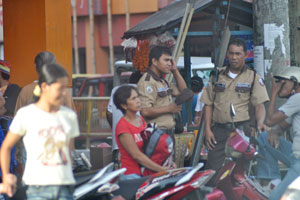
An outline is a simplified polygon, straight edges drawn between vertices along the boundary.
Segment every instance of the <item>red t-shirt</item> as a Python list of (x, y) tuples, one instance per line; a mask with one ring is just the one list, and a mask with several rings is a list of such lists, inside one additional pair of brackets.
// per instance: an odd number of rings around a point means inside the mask
[(138, 127), (137, 127), (128, 122), (124, 117), (122, 117), (116, 126), (116, 130), (115, 135), (116, 139), (119, 149), (121, 157), (121, 161), (122, 167), (128, 168), (125, 174), (136, 174), (141, 175), (141, 170), (139, 165), (131, 156), (122, 145), (119, 140), (118, 136), (122, 134), (122, 133), (126, 133), (131, 134), (135, 142), (140, 150), (143, 151), (144, 143), (140, 133), (142, 131), (146, 128), (146, 124), (143, 118), (141, 116), (142, 124)]

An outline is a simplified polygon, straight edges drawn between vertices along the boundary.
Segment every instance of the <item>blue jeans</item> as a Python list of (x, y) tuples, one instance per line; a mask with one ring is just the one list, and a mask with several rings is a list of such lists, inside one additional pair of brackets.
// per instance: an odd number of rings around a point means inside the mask
[(271, 193), (269, 200), (279, 200), (287, 188), (289, 184), (295, 180), (300, 174), (300, 159), (295, 158), (292, 152), (292, 143), (288, 141), (281, 137), (279, 138), (280, 142), (279, 147), (275, 149), (275, 148), (270, 145), (267, 139), (268, 133), (264, 132), (259, 135), (258, 140), (259, 144), (259, 148), (258, 152), (265, 157), (265, 160), (257, 159), (258, 163), (257, 168), (257, 177), (267, 179), (281, 179), (280, 171), (278, 165), (278, 160), (285, 164), (289, 168), (286, 175), (282, 181)]
[(37, 186), (29, 185), (26, 191), (27, 199), (30, 200), (73, 200), (73, 196), (74, 186), (70, 185), (44, 186)]

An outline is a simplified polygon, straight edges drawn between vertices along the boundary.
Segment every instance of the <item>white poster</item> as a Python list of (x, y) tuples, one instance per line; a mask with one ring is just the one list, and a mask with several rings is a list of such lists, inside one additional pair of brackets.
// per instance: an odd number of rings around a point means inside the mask
[(264, 24), (264, 43), (265, 41), (264, 47), (266, 47), (269, 51), (270, 49), (270, 54), (272, 55), (275, 48), (275, 39), (279, 37), (280, 39), (282, 50), (282, 54), (285, 55), (286, 53), (285, 44), (284, 46), (283, 40), (285, 28), (284, 29), (284, 24), (280, 25), (282, 26), (277, 26), (277, 25), (273, 23), (274, 24)]
[(264, 65), (264, 47), (262, 46), (254, 46), (253, 52), (254, 54), (254, 68), (259, 76), (263, 79), (264, 79), (264, 70), (265, 72)]

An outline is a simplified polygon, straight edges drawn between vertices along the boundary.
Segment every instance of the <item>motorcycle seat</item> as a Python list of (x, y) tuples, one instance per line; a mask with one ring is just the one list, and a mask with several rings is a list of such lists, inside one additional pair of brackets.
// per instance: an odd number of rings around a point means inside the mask
[(127, 200), (134, 200), (135, 198), (136, 193), (138, 189), (149, 177), (143, 177), (141, 178), (129, 180), (119, 181), (118, 186), (119, 184), (120, 189), (117, 190), (112, 193), (116, 196), (120, 195)]

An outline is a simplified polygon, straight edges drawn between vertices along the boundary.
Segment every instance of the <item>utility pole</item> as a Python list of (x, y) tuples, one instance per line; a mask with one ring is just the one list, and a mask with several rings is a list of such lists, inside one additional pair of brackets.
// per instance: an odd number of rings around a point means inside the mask
[(290, 67), (290, 39), (289, 10), (289, 6), (288, 1), (276, 0), (253, 0), (253, 16), (254, 26), (253, 30), (254, 36), (254, 61), (255, 65), (254, 67), (259, 75), (264, 78), (267, 89), (270, 95), (271, 84), (271, 80), (269, 75), (271, 72), (274, 74), (278, 73), (286, 67)]
[(111, 4), (111, 0), (107, 0), (107, 16), (108, 28), (108, 32), (109, 48), (109, 61), (110, 71), (113, 75), (114, 73), (114, 50), (113, 46), (112, 29), (112, 21)]
[(300, 50), (299, 52), (300, 46), (300, 4), (299, 0), (289, 0), (289, 11), (290, 19), (289, 17), (290, 23), (290, 29), (291, 53), (291, 66), (299, 66), (300, 68)]
[(71, 0), (73, 16), (73, 33), (74, 49), (75, 66), (75, 73), (79, 74), (80, 72), (79, 65), (79, 61), (78, 44), (78, 40), (77, 23), (77, 15), (76, 4), (76, 0)]
[(127, 32), (130, 28), (130, 15), (129, 4), (129, 0), (125, 0), (126, 15), (126, 30)]
[(93, 1), (95, 0), (89, 0), (89, 16), (90, 32), (90, 36), (91, 48), (91, 52), (92, 68), (92, 73), (94, 74), (96, 73), (96, 69), (95, 52), (95, 48), (94, 31), (94, 10)]

